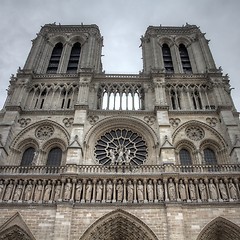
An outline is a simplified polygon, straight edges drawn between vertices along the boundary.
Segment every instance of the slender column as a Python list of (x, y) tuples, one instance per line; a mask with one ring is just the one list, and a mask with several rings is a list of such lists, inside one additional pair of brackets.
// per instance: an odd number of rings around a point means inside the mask
[(177, 197), (177, 201), (181, 201), (180, 197), (179, 196), (179, 188), (178, 183), (179, 179), (177, 178), (174, 179), (176, 191)]
[(56, 180), (52, 180), (52, 185), (51, 194), (49, 202), (51, 202), (52, 203), (54, 199), (54, 195), (55, 191)]
[(43, 180), (42, 183), (42, 189), (40, 198), (39, 203), (42, 203), (43, 202), (43, 198), (44, 194), (45, 186), (47, 184), (46, 180)]
[(116, 179), (114, 179), (113, 182), (113, 198), (112, 202), (115, 203), (116, 201)]
[(124, 203), (128, 202), (126, 200), (126, 179), (123, 179), (123, 203)]
[(218, 199), (220, 202), (223, 201), (220, 194), (219, 187), (219, 182), (217, 178), (216, 179), (215, 177), (214, 182), (216, 186), (217, 193), (218, 197)]
[(240, 197), (240, 192), (239, 187), (238, 183), (239, 185), (239, 180), (236, 178), (234, 178), (233, 183), (234, 181), (237, 191), (238, 200)]
[(105, 203), (106, 201), (106, 188), (107, 180), (105, 179), (103, 179), (103, 197), (102, 202)]
[(196, 192), (197, 202), (201, 202), (199, 191), (198, 186), (198, 179), (194, 179), (195, 189)]
[(208, 184), (209, 182), (207, 178), (206, 179), (205, 177), (204, 182), (206, 186), (207, 194), (208, 201), (211, 202), (212, 200), (211, 198), (210, 200), (210, 195), (209, 188)]
[(157, 195), (157, 188), (156, 190), (157, 186), (156, 187), (157, 183), (157, 180), (155, 179), (153, 180), (154, 194), (154, 202), (157, 203), (158, 202)]
[(19, 199), (20, 202), (24, 201), (23, 200), (24, 192), (27, 184), (27, 180), (24, 180), (23, 183), (23, 187), (20, 198)]
[(134, 201), (132, 202), (137, 203), (137, 180), (135, 179), (133, 180), (134, 190)]
[(169, 202), (168, 193), (168, 189), (167, 184), (168, 180), (164, 178), (163, 180), (165, 193), (165, 201), (168, 202)]
[(226, 187), (228, 196), (229, 197), (229, 201), (232, 201), (230, 192), (228, 184), (228, 179), (226, 178), (224, 178), (224, 181), (223, 181)]
[(30, 198), (31, 203), (33, 200), (35, 190), (37, 182), (36, 180), (33, 180), (33, 187), (32, 192)]
[(82, 184), (83, 182), (83, 189), (82, 196), (81, 203), (85, 203), (85, 199), (86, 189), (86, 179), (83, 179)]
[(75, 177), (73, 180), (72, 178), (72, 190), (70, 202), (74, 202), (75, 192), (75, 188), (77, 179), (76, 181)]
[(64, 189), (64, 185), (66, 181), (66, 179), (62, 179), (61, 181), (62, 183), (60, 195), (60, 197), (58, 201), (61, 202), (63, 198)]
[(189, 191), (188, 184), (188, 180), (186, 177), (184, 180), (186, 192), (187, 200), (187, 202), (191, 202), (190, 198), (189, 197)]
[(147, 181), (146, 179), (143, 180), (144, 194), (144, 203), (147, 203), (148, 202), (147, 197), (146, 187)]
[(95, 203), (96, 201), (96, 184), (97, 180), (95, 179), (94, 178), (92, 182), (93, 184), (93, 190), (92, 199), (91, 203)]

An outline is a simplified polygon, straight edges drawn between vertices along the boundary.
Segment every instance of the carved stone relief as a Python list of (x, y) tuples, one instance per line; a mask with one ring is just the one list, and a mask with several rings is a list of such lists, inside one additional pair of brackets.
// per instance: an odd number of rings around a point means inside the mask
[(19, 125), (23, 128), (27, 126), (31, 121), (31, 119), (29, 118), (24, 119), (26, 118), (24, 118), (22, 118), (18, 120)]
[(43, 125), (45, 126), (41, 126), (36, 129), (35, 134), (38, 139), (43, 140), (49, 139), (53, 134), (54, 132), (54, 128), (52, 126), (48, 125)]
[(197, 126), (190, 126), (185, 129), (186, 136), (190, 139), (194, 141), (199, 141), (204, 138), (204, 136), (205, 134), (203, 129)]

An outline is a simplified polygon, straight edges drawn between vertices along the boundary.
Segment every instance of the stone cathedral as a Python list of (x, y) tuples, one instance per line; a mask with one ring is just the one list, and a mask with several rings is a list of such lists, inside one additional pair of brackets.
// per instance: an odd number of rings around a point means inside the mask
[(216, 66), (205, 36), (197, 26), (187, 24), (181, 27), (149, 26), (141, 39), (143, 70), (136, 74), (108, 74), (103, 71), (101, 61), (103, 41), (99, 28), (95, 25), (67, 25), (45, 24), (32, 42), (32, 46), (24, 67), (18, 69), (17, 73), (11, 76), (7, 99), (0, 115), (0, 240), (198, 240), (240, 240), (240, 130), (239, 115), (235, 108), (230, 94), (231, 90), (228, 77), (222, 73), (222, 69)]

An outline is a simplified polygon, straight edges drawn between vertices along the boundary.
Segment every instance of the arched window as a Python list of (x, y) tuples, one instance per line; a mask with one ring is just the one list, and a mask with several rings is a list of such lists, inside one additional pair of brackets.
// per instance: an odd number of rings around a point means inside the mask
[(204, 149), (204, 154), (205, 164), (210, 165), (208, 164), (216, 165), (217, 163), (217, 161), (215, 153), (212, 149), (208, 148)]
[(67, 71), (68, 72), (77, 72), (79, 60), (80, 56), (81, 48), (80, 42), (79, 44), (78, 42), (74, 44), (72, 48), (68, 64)]
[(26, 149), (23, 154), (21, 162), (21, 166), (27, 166), (31, 165), (34, 158), (35, 149), (32, 147), (30, 147)]
[(202, 109), (202, 103), (201, 98), (199, 93), (200, 92), (196, 90), (196, 92), (195, 90), (192, 94), (192, 97), (194, 109)]
[(162, 53), (163, 57), (164, 67), (167, 73), (173, 73), (174, 71), (172, 60), (170, 49), (167, 44), (163, 44), (162, 49)]
[(62, 150), (58, 147), (54, 147), (56, 148), (52, 148), (49, 152), (47, 162), (47, 164), (45, 165), (50, 166), (60, 166), (61, 164), (62, 154)]
[(191, 165), (192, 163), (191, 155), (190, 155), (189, 151), (185, 149), (181, 149), (179, 153), (179, 156), (181, 165)]
[(49, 63), (47, 70), (48, 73), (55, 73), (57, 72), (60, 60), (63, 48), (63, 44), (61, 43), (57, 43), (54, 48), (52, 52), (52, 53)]
[(179, 50), (182, 66), (184, 74), (185, 73), (192, 73), (192, 69), (188, 53), (187, 48), (182, 44), (179, 45)]

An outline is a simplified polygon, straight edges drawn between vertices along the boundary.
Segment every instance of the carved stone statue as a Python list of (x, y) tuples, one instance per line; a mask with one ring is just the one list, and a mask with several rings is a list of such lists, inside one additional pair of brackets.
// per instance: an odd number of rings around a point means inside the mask
[(179, 183), (179, 187), (178, 185), (179, 189), (179, 191), (180, 199), (184, 201), (188, 200), (187, 199), (186, 193), (186, 189), (184, 184), (182, 180), (182, 178)]
[(116, 187), (117, 193), (117, 201), (120, 202), (123, 200), (123, 187), (122, 182), (123, 181), (119, 180)]
[(169, 199), (172, 200), (176, 200), (176, 192), (175, 185), (172, 180), (170, 177), (168, 185), (168, 189)]
[(227, 200), (228, 198), (227, 190), (225, 185), (222, 180), (221, 178), (219, 181), (219, 189), (221, 196), (221, 197), (223, 200)]
[(46, 186), (45, 185), (43, 200), (44, 202), (48, 202), (49, 201), (52, 188), (51, 181), (49, 180)]
[(34, 193), (34, 201), (36, 202), (40, 201), (41, 195), (43, 188), (43, 187), (40, 180), (39, 180), (37, 185), (36, 186)]
[(154, 189), (153, 188), (152, 180), (149, 180), (147, 186), (147, 190), (148, 200), (149, 202), (153, 202)]
[(11, 195), (12, 193), (13, 187), (12, 180), (9, 181), (11, 182), (7, 185), (4, 197), (4, 199), (2, 200), (6, 201), (10, 200)]
[(13, 201), (17, 201), (20, 200), (21, 194), (22, 194), (23, 186), (21, 181), (20, 181), (15, 190), (14, 196), (13, 197)]
[(0, 199), (1, 199), (3, 191), (4, 185), (2, 180), (0, 180)]
[(207, 201), (207, 193), (205, 184), (204, 184), (202, 179), (200, 179), (199, 183), (198, 187), (199, 185), (200, 196), (202, 201)]
[(31, 180), (29, 180), (28, 184), (26, 186), (24, 196), (24, 201), (30, 201), (31, 200), (31, 196), (33, 187)]
[(217, 190), (215, 184), (213, 183), (213, 179), (210, 179), (209, 186), (210, 198), (213, 200), (217, 200), (218, 199)]
[(54, 193), (54, 199), (53, 199), (55, 202), (59, 200), (61, 198), (60, 193), (61, 195), (61, 186), (60, 181), (57, 181), (57, 185), (55, 186)]
[(192, 180), (190, 180), (189, 183), (189, 191), (190, 199), (194, 201), (195, 200), (197, 199), (195, 186)]
[(110, 179), (107, 183), (106, 188), (106, 202), (111, 202), (112, 201), (112, 197), (113, 187), (111, 180)]
[(102, 182), (103, 181), (99, 180), (96, 187), (96, 200), (97, 202), (101, 202), (102, 201), (103, 187)]
[(92, 185), (91, 180), (88, 180), (86, 187), (86, 202), (90, 202), (92, 197)]
[(130, 149), (128, 149), (125, 154), (125, 162), (127, 165), (130, 164), (130, 159), (131, 161), (130, 156)]
[(144, 187), (141, 181), (142, 180), (139, 180), (137, 186), (137, 192), (138, 202), (143, 202), (144, 200)]
[(157, 183), (157, 193), (158, 201), (164, 201), (164, 188), (161, 180), (158, 180)]
[(229, 179), (229, 189), (231, 197), (231, 198), (235, 200), (238, 199), (237, 192), (237, 190), (234, 183), (233, 184), (232, 179)]
[(64, 191), (64, 195), (63, 200), (65, 201), (69, 201), (71, 198), (72, 186), (72, 182), (71, 184), (70, 179), (67, 179), (67, 183), (65, 185)]
[(124, 151), (122, 147), (121, 146), (118, 152), (117, 163), (121, 165), (124, 161), (124, 157), (123, 159), (124, 155), (123, 157), (124, 153)]
[(82, 186), (82, 181), (80, 180), (79, 179), (76, 185), (75, 200), (78, 202), (82, 201), (81, 200)]
[(111, 164), (114, 165), (116, 161), (116, 159), (113, 149), (110, 149), (109, 152), (110, 157), (111, 161)]
[(127, 198), (128, 202), (133, 202), (134, 187), (131, 180), (128, 181), (127, 190)]

